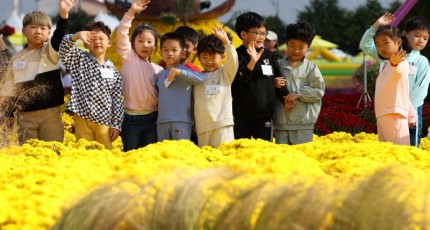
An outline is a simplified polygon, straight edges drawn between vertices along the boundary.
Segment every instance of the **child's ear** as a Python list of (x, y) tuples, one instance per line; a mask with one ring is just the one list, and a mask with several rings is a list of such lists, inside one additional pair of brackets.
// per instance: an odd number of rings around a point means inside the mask
[(225, 54), (221, 55), (221, 59), (222, 61), (225, 57)]
[(197, 51), (197, 46), (194, 46), (193, 51), (192, 53), (196, 53)]
[(112, 41), (110, 39), (107, 47), (111, 47), (112, 43)]
[(240, 38), (243, 39), (246, 33), (245, 31), (241, 31), (240, 34)]

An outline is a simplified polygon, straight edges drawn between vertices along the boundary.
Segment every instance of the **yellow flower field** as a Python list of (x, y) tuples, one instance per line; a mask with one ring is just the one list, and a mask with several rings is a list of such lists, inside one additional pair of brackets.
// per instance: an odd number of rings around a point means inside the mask
[(47, 142), (32, 140), (21, 146), (12, 146), (0, 149), (0, 229), (67, 229), (428, 229), (430, 225), (429, 179), (430, 175), (430, 142), (423, 138), (420, 149), (377, 142), (377, 135), (361, 133), (354, 136), (347, 133), (334, 133), (321, 137), (315, 136), (313, 143), (292, 146), (276, 144), (260, 140), (236, 140), (214, 149), (209, 147), (199, 148), (189, 141), (166, 141), (128, 152), (121, 152), (121, 140), (116, 141), (112, 151), (104, 149), (100, 144), (83, 140), (76, 141), (71, 131), (71, 116), (64, 114), (63, 119), (66, 125), (66, 139), (64, 143)]

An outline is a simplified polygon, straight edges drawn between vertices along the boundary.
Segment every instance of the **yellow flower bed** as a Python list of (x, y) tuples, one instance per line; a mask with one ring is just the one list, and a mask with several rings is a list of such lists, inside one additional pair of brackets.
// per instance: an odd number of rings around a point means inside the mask
[[(422, 138), (421, 149), (378, 142), (376, 135), (361, 133), (354, 136), (347, 133), (334, 133), (321, 137), (315, 136), (312, 143), (293, 146), (276, 144), (260, 140), (237, 140), (222, 145), (217, 149), (209, 147), (199, 148), (189, 141), (166, 141), (128, 152), (122, 152), (121, 139), (115, 141), (113, 151), (107, 150), (100, 144), (83, 140), (76, 141), (73, 134), (66, 131), (64, 143), (31, 140), (22, 146), (12, 146), (0, 149), (0, 229), (47, 229), (53, 227), (63, 214), (67, 213), (58, 229), (107, 229), (108, 222), (119, 229), (126, 229), (133, 223), (144, 229), (166, 229), (182, 226), (178, 229), (411, 229), (425, 229), (430, 227), (430, 214), (426, 211), (430, 206), (428, 201), (430, 172), (429, 140)], [(74, 121), (65, 113), (63, 118), (67, 131)]]

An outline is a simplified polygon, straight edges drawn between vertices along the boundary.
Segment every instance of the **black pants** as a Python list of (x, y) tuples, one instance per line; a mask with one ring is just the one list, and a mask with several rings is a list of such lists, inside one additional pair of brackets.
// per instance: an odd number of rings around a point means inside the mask
[(269, 141), (272, 141), (272, 117), (266, 118), (243, 117), (234, 117), (234, 131), (235, 139), (246, 138), (258, 138)]

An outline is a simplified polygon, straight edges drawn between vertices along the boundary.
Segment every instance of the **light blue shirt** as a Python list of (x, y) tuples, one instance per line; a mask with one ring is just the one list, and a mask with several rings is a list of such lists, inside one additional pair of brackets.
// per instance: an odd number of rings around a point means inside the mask
[(174, 79), (168, 87), (165, 86), (165, 80), (169, 72), (169, 69), (163, 70), (156, 75), (156, 86), (159, 92), (158, 99), (158, 115), (157, 124), (168, 122), (184, 122), (191, 123), (193, 122), (192, 115), (191, 96), (192, 98), (192, 86), (195, 84), (201, 84), (203, 81), (203, 77), (202, 73), (195, 72), (182, 65), (177, 65), (175, 68), (181, 69), (181, 74)]

